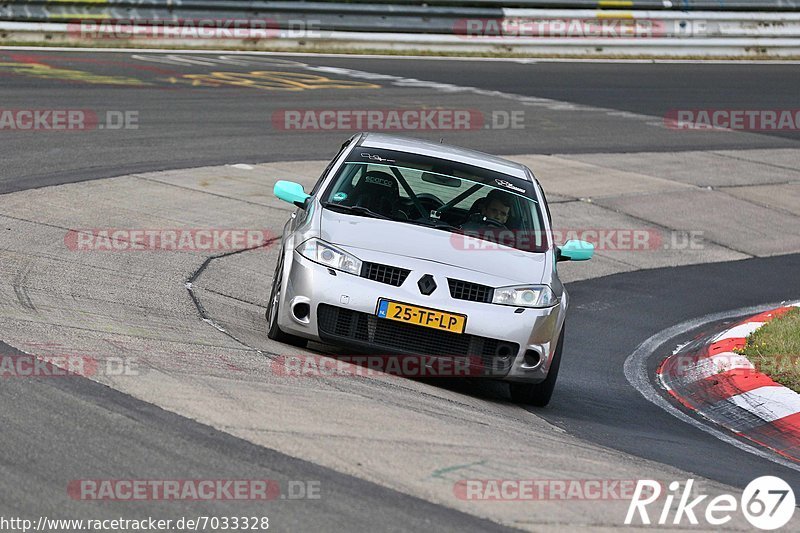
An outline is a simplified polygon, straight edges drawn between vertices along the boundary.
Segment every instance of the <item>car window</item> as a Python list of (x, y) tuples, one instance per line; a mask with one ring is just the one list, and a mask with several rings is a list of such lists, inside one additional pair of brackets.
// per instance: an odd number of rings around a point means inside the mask
[[(479, 180), (476, 176), (464, 171), (447, 174), (433, 170), (435, 165), (409, 167), (385, 162), (347, 161), (320, 201), (342, 207), (338, 210), (360, 207), (382, 217), (406, 223), (428, 225), (441, 229), (473, 235), (474, 229), (479, 237), (494, 241), (501, 230), (511, 237), (512, 246), (523, 250), (541, 252), (548, 248), (548, 238), (543, 230), (542, 215), (537, 201), (523, 194)], [(487, 220), (487, 211), (500, 207), (499, 220)], [(494, 202), (501, 198), (500, 206)], [(505, 237), (501, 242), (508, 243)], [(355, 215), (365, 216), (363, 212)]]

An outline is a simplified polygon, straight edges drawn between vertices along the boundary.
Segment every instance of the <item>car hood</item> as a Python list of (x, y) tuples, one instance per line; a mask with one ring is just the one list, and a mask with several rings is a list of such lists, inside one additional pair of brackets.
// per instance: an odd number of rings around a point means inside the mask
[(541, 283), (545, 273), (547, 254), (526, 252), (449, 232), (410, 224), (337, 213), (323, 208), (320, 218), (320, 238), (347, 249), (362, 249), (392, 254), (449, 265), (490, 275), (512, 283)]

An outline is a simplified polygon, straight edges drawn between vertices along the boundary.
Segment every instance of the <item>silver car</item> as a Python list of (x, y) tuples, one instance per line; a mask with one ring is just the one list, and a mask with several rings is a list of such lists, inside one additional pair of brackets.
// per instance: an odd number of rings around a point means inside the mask
[(270, 339), (301, 346), (311, 340), (387, 357), (425, 357), (426, 365), (457, 358), (470, 375), (508, 381), (513, 401), (544, 407), (550, 400), (559, 369), (569, 297), (557, 274), (557, 261), (590, 259), (594, 246), (582, 241), (569, 241), (561, 247), (552, 244), (551, 219), (545, 196), (531, 170), (520, 164), (472, 150), (392, 135), (361, 133), (345, 142), (309, 194), (299, 184), (281, 180), (274, 185), (275, 196), (298, 207), (285, 226), (266, 316)]

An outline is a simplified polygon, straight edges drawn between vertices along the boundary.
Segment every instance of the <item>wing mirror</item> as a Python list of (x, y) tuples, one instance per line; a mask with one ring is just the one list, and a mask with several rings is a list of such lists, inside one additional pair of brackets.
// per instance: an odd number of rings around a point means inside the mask
[(594, 244), (580, 240), (569, 240), (562, 246), (557, 248), (557, 261), (584, 261), (592, 258), (594, 250)]
[(282, 200), (292, 204), (300, 208), (305, 209), (311, 196), (309, 194), (305, 193), (302, 185), (298, 183), (284, 180), (280, 180), (275, 183), (273, 190), (276, 197)]

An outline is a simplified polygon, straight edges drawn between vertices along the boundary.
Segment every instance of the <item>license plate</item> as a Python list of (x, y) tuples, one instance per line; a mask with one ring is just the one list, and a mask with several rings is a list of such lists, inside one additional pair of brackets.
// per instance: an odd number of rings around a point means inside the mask
[(380, 299), (378, 303), (377, 316), (383, 318), (455, 333), (463, 333), (466, 323), (467, 316), (433, 309), (406, 304), (385, 299)]

